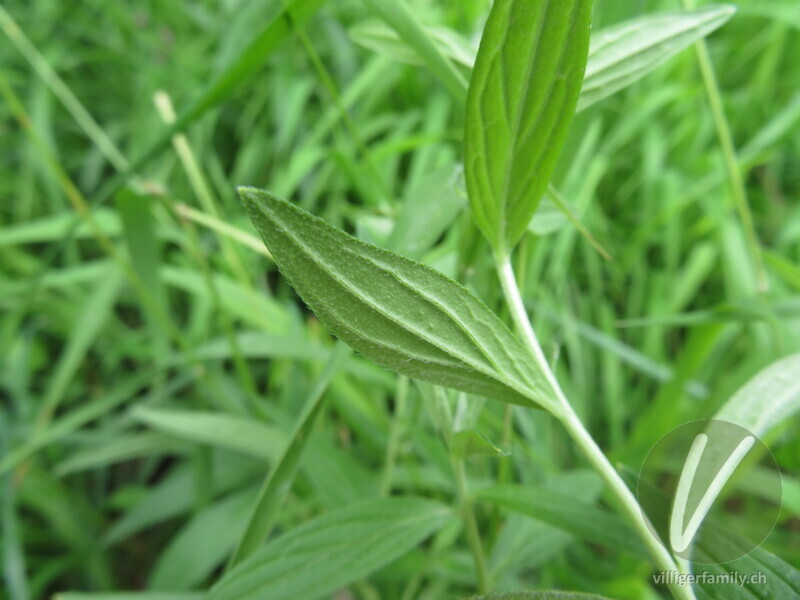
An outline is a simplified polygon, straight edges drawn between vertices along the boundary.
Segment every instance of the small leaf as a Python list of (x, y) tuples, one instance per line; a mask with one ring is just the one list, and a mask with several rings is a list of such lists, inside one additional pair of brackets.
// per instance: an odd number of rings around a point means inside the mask
[(431, 501), (413, 498), (388, 498), (361, 502), (329, 513), (295, 529), (269, 543), (229, 572), (209, 593), (207, 600), (311, 600), (323, 597), (340, 588), (364, 577), (408, 552), (449, 521), (452, 515), (447, 507)]
[(464, 431), (460, 431), (454, 434), (451, 443), (451, 451), (454, 457), (458, 459), (463, 459), (478, 456), (508, 456), (509, 452), (496, 447), (487, 437), (475, 430), (468, 430)]
[(562, 0), (558, 2), (522, 0), (495, 0), (483, 34), (467, 96), (465, 140), (465, 175), (471, 205), (477, 223), (496, 251), (505, 252), (511, 249), (523, 234), (544, 193), (562, 147), (578, 101), (588, 54), (591, 0)]
[(619, 25), (601, 31), (592, 36), (587, 67), (577, 110), (583, 110), (598, 101), (626, 87), (689, 46), (723, 25), (737, 9), (732, 5), (708, 6), (697, 11), (659, 14), (626, 21)]
[(270, 193), (250, 188), (240, 188), (240, 193), (251, 218), (285, 276), (318, 317), (333, 333), (363, 355), (381, 365), (405, 375), (484, 396), (529, 406), (536, 404), (556, 409), (548, 384), (529, 358), (521, 342), (488, 308), (461, 285), (430, 268), (369, 244), (364, 243)]
[(760, 372), (731, 397), (729, 401), (715, 414), (714, 419), (731, 422), (744, 428), (758, 436), (762, 436), (775, 426), (792, 416), (800, 410), (800, 354), (795, 354), (774, 363)]

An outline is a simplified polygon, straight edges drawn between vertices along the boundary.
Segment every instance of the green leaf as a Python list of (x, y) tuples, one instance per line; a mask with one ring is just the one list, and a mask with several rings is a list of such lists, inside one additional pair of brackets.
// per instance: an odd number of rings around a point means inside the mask
[(171, 436), (153, 432), (117, 435), (105, 444), (94, 443), (68, 456), (55, 466), (54, 471), (59, 477), (87, 470), (106, 467), (121, 462), (153, 455), (180, 453), (188, 448), (187, 444), (177, 441)]
[(227, 554), (235, 545), (239, 532), (244, 524), (248, 508), (252, 505), (256, 492), (256, 488), (248, 488), (243, 491), (234, 493), (211, 504), (195, 515), (172, 537), (169, 543), (160, 553), (151, 572), (149, 587), (154, 589), (173, 590), (188, 590), (203, 583), (216, 567), (223, 563)]
[(731, 397), (715, 415), (713, 419), (731, 422), (745, 428), (759, 437), (800, 410), (800, 354), (794, 354), (772, 364), (760, 372)]
[(512, 485), (486, 487), (477, 492), (479, 498), (529, 516), (573, 534), (578, 538), (637, 556), (647, 558), (647, 552), (640, 542), (635, 532), (627, 523), (614, 515), (580, 500), (574, 496), (540, 487)]
[(549, 590), (547, 591), (540, 591), (504, 592), (478, 596), (474, 596), (463, 600), (609, 600), (608, 598), (594, 594), (578, 592), (555, 590)]
[(408, 552), (453, 518), (448, 508), (435, 502), (413, 498), (388, 498), (361, 502), (332, 512), (303, 525), (276, 539), (231, 570), (209, 593), (208, 600), (312, 600), (326, 596), (338, 589), (364, 577)]
[(242, 199), (255, 225), (285, 276), (320, 319), (333, 333), (366, 357), (387, 368), (437, 384), (517, 404), (556, 407), (544, 377), (533, 365), (520, 341), (488, 308), (461, 285), (430, 268), (358, 240), (270, 193), (250, 188), (239, 188)]
[(467, 96), (465, 139), (465, 173), (468, 193), (476, 222), (497, 252), (508, 252), (523, 235), (545, 191), (562, 147), (577, 104), (588, 54), (591, 0), (564, 0), (557, 2), (522, 0), (497, 0), (492, 7), (482, 38)]
[(465, 81), (463, 76), (446, 56), (440, 52), (437, 44), (431, 35), (418, 22), (403, 0), (393, 0), (389, 3), (385, 0), (362, 0), (366, 5), (378, 16), (386, 22), (431, 69), (445, 84), (456, 97), (463, 100)]
[[(706, 564), (695, 568), (696, 573), (702, 571), (714, 577), (727, 577), (729, 582), (721, 581), (700, 581), (698, 598), (718, 600), (770, 600), (778, 598), (800, 598), (800, 571), (779, 557), (758, 546), (740, 559), (720, 564)], [(722, 543), (737, 544), (742, 553), (752, 546), (723, 529), (715, 540), (715, 546)]]
[[(412, 186), (403, 202), (391, 233), (386, 243), (386, 248), (414, 259), (420, 259), (452, 225), (454, 221), (463, 208), (465, 203), (463, 192), (463, 179), (452, 165), (446, 165), (423, 177), (416, 185)], [(431, 202), (431, 198), (436, 198), (436, 202)]]
[(104, 593), (72, 592), (59, 593), (54, 596), (54, 600), (203, 600), (205, 594), (199, 593), (180, 593), (166, 592), (149, 591), (145, 592), (108, 592)]
[(231, 559), (230, 566), (234, 566), (251, 554), (267, 539), (276, 519), (279, 510), (295, 476), (306, 445), (311, 435), (310, 430), (322, 408), (324, 395), (331, 381), (344, 362), (350, 355), (349, 349), (341, 343), (332, 354), (330, 359), (315, 385), (285, 449), (271, 470), (260, 491), (238, 546)]
[[(365, 20), (351, 27), (348, 33), (354, 42), (374, 51), (385, 54), (398, 61), (414, 65), (425, 64), (426, 60), (421, 57), (419, 51), (415, 51), (394, 29), (377, 20)], [(441, 55), (463, 66), (471, 69), (474, 63), (475, 51), (461, 34), (444, 26), (423, 26), (424, 30)], [(463, 97), (466, 87), (466, 82), (459, 81), (460, 89), (458, 95)]]
[(700, 10), (644, 16), (601, 31), (592, 36), (585, 76), (577, 110), (583, 110), (600, 100), (628, 86), (672, 57), (721, 26), (732, 16), (736, 8), (730, 5), (708, 6)]
[(286, 437), (280, 430), (261, 423), (221, 413), (159, 409), (138, 407), (131, 413), (134, 418), (156, 429), (199, 444), (204, 444), (236, 451), (259, 458), (274, 459), (278, 457), (285, 443)]
[(99, 284), (83, 303), (83, 308), (73, 322), (68, 341), (55, 366), (50, 369), (50, 375), (47, 379), (47, 386), (42, 398), (39, 419), (36, 430), (37, 435), (42, 432), (44, 424), (50, 420), (66, 396), (69, 385), (79, 370), (84, 364), (87, 355), (106, 323), (113, 315), (113, 310), (122, 287), (122, 274), (117, 265), (109, 265), (106, 273)]
[(475, 430), (467, 430), (455, 433), (452, 438), (450, 448), (454, 457), (458, 459), (463, 459), (478, 456), (508, 456), (509, 452), (501, 449), (494, 445), (487, 437)]
[(100, 202), (121, 187), (133, 173), (137, 173), (168, 146), (175, 134), (183, 131), (210, 110), (231, 95), (238, 85), (250, 78), (262, 68), (266, 59), (285, 42), (295, 27), (302, 27), (317, 11), (324, 0), (286, 0), (273, 18), (266, 22), (260, 31), (192, 103), (188, 107), (178, 118), (155, 139), (133, 160), (127, 170), (112, 178), (97, 194), (96, 202)]

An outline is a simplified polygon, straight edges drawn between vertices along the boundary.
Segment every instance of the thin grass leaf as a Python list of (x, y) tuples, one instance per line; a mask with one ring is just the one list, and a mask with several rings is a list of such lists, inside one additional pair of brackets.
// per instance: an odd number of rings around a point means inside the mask
[[(5, 227), (0, 230), (0, 246), (17, 245), (46, 242), (58, 240), (72, 232), (73, 239), (84, 239), (94, 237), (91, 229), (85, 222), (81, 221), (80, 216), (71, 211), (69, 212), (50, 215), (37, 219), (19, 223), (15, 223), (13, 227)], [(118, 236), (122, 229), (118, 213), (107, 208), (101, 208), (92, 212), (94, 221), (98, 228), (109, 237), (113, 238)]]
[[(97, 399), (92, 399), (88, 403), (73, 410), (49, 424), (38, 433), (30, 438), (23, 444), (15, 448), (0, 459), (0, 475), (17, 466), (48, 445), (63, 438), (134, 398), (141, 388), (151, 383), (156, 373), (150, 371), (128, 377), (115, 388)], [(175, 393), (195, 378), (193, 374), (177, 378), (164, 387), (161, 393)]]
[[(351, 27), (348, 33), (354, 42), (374, 51), (382, 53), (404, 63), (413, 64), (425, 64), (425, 60), (392, 28), (380, 21), (365, 20)], [(459, 33), (443, 26), (423, 26), (424, 31), (436, 47), (440, 54), (458, 64), (471, 69), (474, 63), (475, 51)], [(460, 94), (464, 94), (467, 86), (464, 80)]]
[(174, 535), (167, 546), (160, 553), (151, 573), (149, 584), (150, 588), (176, 591), (189, 590), (203, 583), (218, 565), (223, 563), (226, 555), (235, 544), (238, 533), (244, 523), (248, 508), (252, 503), (256, 493), (256, 487), (252, 486), (244, 491), (235, 493), (210, 505), (194, 516)]
[(448, 57), (443, 54), (429, 32), (420, 25), (403, 0), (362, 0), (379, 17), (384, 20), (429, 67), (444, 83), (453, 95), (463, 101), (466, 85), (466, 81), (461, 73), (457, 70)]
[(183, 442), (177, 441), (171, 436), (165, 434), (152, 432), (146, 432), (116, 437), (107, 444), (103, 445), (93, 444), (89, 447), (72, 454), (55, 466), (54, 471), (58, 476), (63, 476), (78, 472), (106, 467), (126, 461), (153, 455), (172, 454), (179, 454), (186, 451), (190, 447)]
[[(102, 538), (102, 546), (111, 547), (148, 528), (189, 513), (195, 508), (196, 479), (194, 470), (190, 464), (182, 463), (168, 473), (164, 479), (148, 489), (147, 493), (114, 522)], [(241, 488), (263, 472), (263, 464), (259, 464), (251, 459), (237, 456), (227, 452), (213, 452), (211, 461), (212, 479), (208, 494), (212, 498)]]
[(250, 555), (268, 538), (284, 500), (288, 493), (311, 434), (311, 430), (322, 408), (324, 395), (332, 379), (350, 354), (349, 349), (343, 344), (338, 344), (322, 373), (319, 377), (298, 420), (294, 430), (288, 439), (288, 444), (271, 470), (260, 491), (240, 541), (229, 563), (229, 567), (235, 566)]
[(41, 403), (37, 433), (41, 433), (41, 428), (50, 420), (64, 398), (69, 384), (83, 363), (92, 345), (110, 316), (122, 287), (122, 275), (117, 265), (110, 265), (105, 275), (73, 323), (67, 345), (61, 354), (57, 364), (53, 370)]
[(208, 445), (244, 453), (258, 458), (274, 460), (279, 456), (286, 442), (286, 436), (279, 429), (239, 417), (221, 413), (181, 410), (173, 410), (138, 407), (130, 414), (137, 420), (155, 429), (198, 444)]
[(430, 268), (360, 241), (270, 193), (250, 188), (240, 188), (240, 193), (250, 216), (283, 273), (303, 299), (334, 334), (374, 362), (405, 375), (484, 396), (524, 405), (555, 405), (544, 377), (531, 363), (520, 341), (488, 308), (463, 287)]
[(465, 174), (468, 194), (476, 222), (495, 250), (501, 254), (510, 251), (523, 235), (547, 187), (577, 105), (588, 54), (591, 0), (568, 0), (557, 2), (510, 0), (498, 0), (493, 5), (481, 41), (467, 97), (465, 136)]
[(408, 552), (452, 519), (452, 514), (447, 507), (432, 501), (406, 497), (363, 501), (329, 513), (299, 527), (276, 539), (231, 570), (209, 593), (207, 600), (315, 600), (364, 577)]
[[(16, 485), (11, 474), (0, 475), (0, 522), (2, 526), (2, 565), (6, 589), (10, 600), (29, 600), (31, 596), (26, 571), (26, 559), (16, 501)], [(8, 450), (7, 446), (10, 436), (10, 428), (7, 423), (4, 413), (0, 418), (0, 450), (4, 455)]]
[(142, 592), (64, 592), (53, 595), (53, 600), (203, 600), (205, 596), (203, 593), (159, 592), (161, 591), (146, 591)]
[(294, 26), (301, 26), (315, 14), (323, 0), (287, 0), (278, 12), (225, 70), (189, 107), (184, 113), (141, 152), (131, 163), (129, 167), (114, 178), (98, 193), (98, 201), (102, 201), (119, 189), (130, 175), (137, 172), (154, 158), (171, 143), (173, 135), (184, 130), (207, 112), (228, 97), (239, 84), (254, 75), (263, 65), (266, 58), (276, 50), (290, 35)]

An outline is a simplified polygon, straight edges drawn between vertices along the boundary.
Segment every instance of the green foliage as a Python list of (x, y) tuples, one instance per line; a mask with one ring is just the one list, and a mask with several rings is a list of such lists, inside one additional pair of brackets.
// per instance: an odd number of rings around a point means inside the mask
[(433, 532), (441, 528), (451, 517), (448, 508), (432, 501), (410, 498), (365, 501), (328, 514), (291, 531), (255, 553), (227, 574), (209, 593), (208, 600), (247, 600), (267, 597), (276, 600), (309, 600), (323, 596), (368, 574), (414, 548)]
[(544, 377), (532, 366), (520, 341), (489, 309), (466, 289), (432, 269), (358, 240), (266, 191), (241, 187), (240, 193), (250, 216), (284, 275), (326, 326), (338, 337), (371, 360), (406, 375), (461, 390), (522, 405), (551, 405), (552, 399)]
[(800, 409), (800, 355), (793, 355), (774, 363), (759, 373), (728, 400), (714, 415), (715, 419), (731, 422), (744, 427), (758, 436), (764, 436), (774, 427), (791, 419)]
[[(539, 375), (528, 362), (496, 369), (476, 345), (470, 347), (493, 391), (522, 407), (396, 375), (358, 353), (346, 355), (281, 275), (236, 195), (237, 184), (272, 190), (328, 233), (332, 227), (414, 261), (429, 281), (447, 281), (448, 298), (468, 293), (519, 352), (488, 245), (472, 219), (462, 168), (466, 89), (491, 3), (487, 0), (322, 2), (318, 0), (124, 3), (9, 0), (0, 11), (0, 322), (0, 598), (12, 600), (200, 600), (227, 587), (241, 566), (259, 557), (286, 576), (289, 544), (307, 543), (294, 584), (313, 595), (369, 600), (439, 600), (507, 592), (540, 598), (550, 588), (581, 590), (620, 600), (667, 598), (669, 589), (652, 581), (652, 562), (609, 488), (554, 421), (505, 380)], [(766, 574), (767, 584), (695, 586), (698, 599), (792, 598), (799, 594), (796, 522), (800, 514), (800, 456), (792, 358), (800, 351), (800, 179), (798, 21), (793, 3), (752, 0), (680, 11), (673, 1), (595, 3), (585, 73), (572, 124), (533, 219), (508, 222), (524, 232), (513, 253), (513, 273), (555, 379), (616, 469), (636, 473), (653, 442), (681, 423), (720, 414), (762, 431), (783, 473), (783, 504), (773, 531), (760, 548), (737, 562), (694, 570)], [(751, 248), (732, 203), (731, 173), (718, 143), (719, 111), (727, 122), (768, 275), (769, 292), (756, 294)], [(755, 519), (765, 497), (761, 464), (734, 482), (747, 501), (717, 505), (731, 519)], [(705, 38), (722, 100), (712, 114), (692, 43)], [(252, 555), (228, 568), (248, 532)], [(330, 521), (348, 514), (369, 539)], [(411, 269), (410, 263), (372, 248), (368, 254)]]
[(736, 10), (732, 5), (706, 7), (701, 10), (651, 15), (628, 21), (618, 26), (601, 30), (592, 36), (585, 76), (577, 109), (583, 110), (606, 97), (626, 87), (725, 23)]
[(543, 195), (554, 169), (578, 100), (588, 53), (590, 20), (592, 3), (588, 0), (572, 0), (554, 3), (501, 0), (494, 3), (486, 25), (474, 67), (467, 98), (464, 143), (464, 160), (466, 183), (475, 220), (496, 251), (503, 253), (513, 248), (523, 234)]

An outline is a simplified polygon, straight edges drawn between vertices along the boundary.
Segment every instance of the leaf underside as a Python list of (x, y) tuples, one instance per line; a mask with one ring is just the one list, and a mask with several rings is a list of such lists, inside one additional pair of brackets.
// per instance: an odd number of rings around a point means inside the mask
[(461, 285), (430, 268), (357, 239), (284, 200), (262, 190), (240, 187), (239, 192), (251, 218), (282, 272), (304, 301), (333, 334), (374, 362), (405, 375), (476, 394), (522, 405), (547, 405), (551, 396), (546, 380), (533, 364), (519, 339), (480, 301)]

